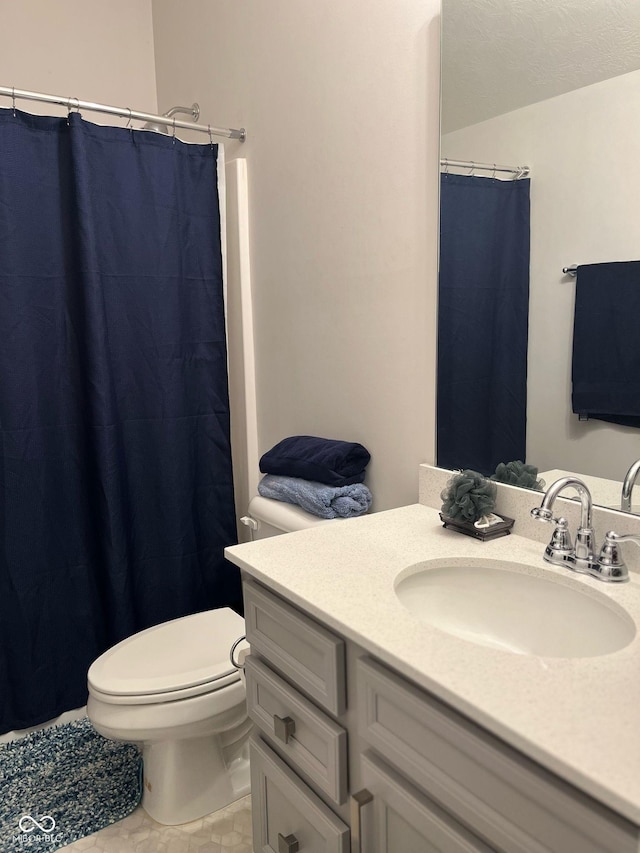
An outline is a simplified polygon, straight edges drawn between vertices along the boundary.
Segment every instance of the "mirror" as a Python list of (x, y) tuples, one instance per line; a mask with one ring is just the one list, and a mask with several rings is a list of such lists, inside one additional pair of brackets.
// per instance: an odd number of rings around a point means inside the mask
[[(576, 0), (541, 3), (536, 0), (442, 0), (442, 102), (441, 157), (449, 160), (530, 167), (531, 233), (527, 399), (527, 462), (535, 465), (548, 484), (568, 471), (590, 479), (596, 504), (619, 507), (622, 480), (632, 463), (640, 457), (640, 430), (595, 420), (581, 421), (571, 410), (571, 365), (575, 278), (562, 272), (571, 265), (640, 259), (640, 218), (636, 213), (640, 192), (640, 159), (636, 152), (640, 110), (640, 5), (623, 0), (592, 3)], [(632, 507), (640, 509), (640, 487), (633, 496)], [(598, 346), (598, 328), (593, 328), (593, 346)], [(477, 170), (473, 174), (495, 177)]]

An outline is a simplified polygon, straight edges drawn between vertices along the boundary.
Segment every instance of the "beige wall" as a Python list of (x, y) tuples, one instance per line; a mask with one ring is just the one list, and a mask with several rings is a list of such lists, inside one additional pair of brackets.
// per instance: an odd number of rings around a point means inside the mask
[[(571, 357), (575, 280), (562, 274), (563, 266), (640, 258), (640, 218), (637, 213), (640, 194), (640, 163), (636, 152), (640, 110), (640, 71), (595, 84), (447, 135), (443, 139), (443, 156), (478, 161), (531, 165), (531, 275), (528, 398), (528, 460), (543, 470), (557, 468), (621, 481), (629, 465), (640, 456), (640, 432), (594, 420), (582, 423), (571, 412)], [(593, 346), (598, 347), (598, 328), (593, 329)]]
[(153, 0), (158, 107), (199, 101), (204, 123), (247, 127), (247, 143), (225, 142), (228, 159), (240, 153), (248, 162), (252, 268), (255, 309), (260, 452), (288, 434), (307, 433), (363, 442), (373, 454), (368, 477), (377, 510), (417, 500), (417, 463), (433, 460), (437, 236), (439, 57), (439, 0), (273, 0), (267, 3), (256, 0)]
[[(90, 101), (154, 112), (157, 107), (150, 0), (65, 0), (61, 3), (44, 0), (17, 0), (2, 4), (2, 47), (0, 51), (0, 85), (59, 95), (64, 95)], [(34, 113), (64, 114), (64, 108), (26, 101), (17, 101), (18, 108)], [(119, 120), (86, 112), (83, 117), (97, 123), (113, 123)], [(11, 99), (0, 98), (0, 107), (11, 106)]]

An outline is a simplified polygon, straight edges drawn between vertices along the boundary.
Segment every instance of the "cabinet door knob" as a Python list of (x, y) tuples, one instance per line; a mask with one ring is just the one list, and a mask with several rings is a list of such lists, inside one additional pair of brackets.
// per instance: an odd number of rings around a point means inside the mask
[(361, 853), (362, 849), (362, 808), (373, 800), (373, 795), (369, 790), (365, 788), (356, 793), (351, 796), (350, 801), (351, 835), (351, 853)]
[(290, 834), (284, 837), (281, 833), (278, 833), (278, 853), (298, 853), (299, 849), (299, 843), (294, 834)]
[(282, 718), (277, 715), (274, 715), (274, 733), (276, 737), (284, 743), (287, 744), (294, 735), (295, 733), (295, 721), (289, 716)]

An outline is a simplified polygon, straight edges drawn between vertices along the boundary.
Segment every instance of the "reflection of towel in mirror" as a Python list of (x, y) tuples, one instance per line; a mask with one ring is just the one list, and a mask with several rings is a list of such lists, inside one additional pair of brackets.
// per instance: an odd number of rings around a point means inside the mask
[(259, 482), (258, 491), (261, 496), (298, 505), (307, 512), (325, 519), (354, 517), (366, 513), (372, 503), (372, 497), (368, 488), (361, 483), (342, 486), (329, 486), (319, 483), (298, 478), (273, 475), (267, 475)]
[(640, 338), (638, 334), (638, 317), (640, 313), (640, 261), (629, 261), (578, 266), (574, 322), (572, 374), (572, 395), (573, 411), (579, 415), (633, 427), (640, 427)]

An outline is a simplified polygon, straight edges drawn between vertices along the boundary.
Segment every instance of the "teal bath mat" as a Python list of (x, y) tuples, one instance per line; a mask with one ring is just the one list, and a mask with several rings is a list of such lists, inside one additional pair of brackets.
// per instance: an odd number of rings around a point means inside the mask
[(97, 831), (125, 817), (135, 809), (141, 798), (141, 756), (135, 745), (112, 742), (99, 735), (85, 719), (33, 732), (21, 739), (0, 745), (0, 853), (49, 853)]

